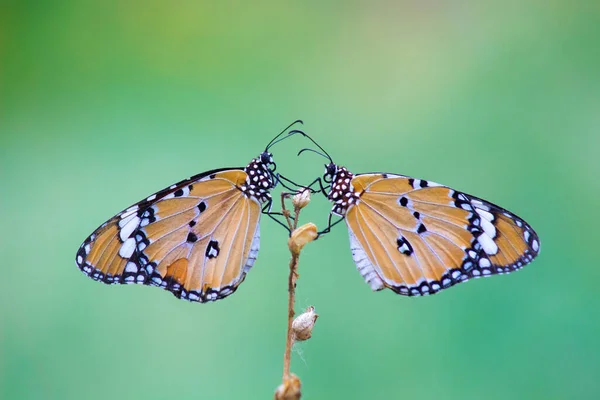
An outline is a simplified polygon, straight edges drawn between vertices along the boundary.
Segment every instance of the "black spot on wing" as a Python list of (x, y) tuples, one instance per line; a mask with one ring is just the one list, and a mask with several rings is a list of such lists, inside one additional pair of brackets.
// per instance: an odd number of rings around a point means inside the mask
[(205, 256), (210, 259), (215, 258), (219, 255), (220, 250), (218, 241), (215, 240), (211, 240), (208, 245), (206, 251)]
[(406, 255), (410, 256), (414, 251), (411, 245), (406, 238), (405, 238), (401, 236), (397, 240), (397, 247), (400, 252)]
[(195, 233), (191, 232), (188, 234), (187, 241), (187, 242), (191, 243), (195, 243), (198, 239), (197, 235)]

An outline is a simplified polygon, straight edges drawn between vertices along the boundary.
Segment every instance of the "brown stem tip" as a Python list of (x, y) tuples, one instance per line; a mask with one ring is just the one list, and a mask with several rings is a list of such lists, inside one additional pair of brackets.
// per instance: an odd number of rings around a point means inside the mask
[(290, 374), (290, 376), (284, 379), (283, 383), (278, 387), (275, 393), (274, 400), (296, 400), (300, 399), (301, 395), (301, 383), (298, 377), (294, 374)]

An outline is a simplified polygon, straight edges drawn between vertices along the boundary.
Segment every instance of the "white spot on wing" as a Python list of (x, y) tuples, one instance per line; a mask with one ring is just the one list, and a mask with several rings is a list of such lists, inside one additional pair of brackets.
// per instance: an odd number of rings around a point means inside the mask
[(138, 205), (134, 205), (130, 207), (122, 213), (121, 218), (124, 218), (130, 215), (138, 210)]
[(492, 221), (494, 220), (494, 215), (487, 211), (476, 207), (475, 210), (480, 216), (481, 218), (491, 222)]
[(482, 218), (481, 221), (481, 226), (484, 230), (485, 234), (491, 238), (495, 238), (496, 236), (496, 229), (494, 225), (489, 221), (486, 219)]
[(217, 257), (218, 255), (218, 254), (215, 248), (210, 248), (208, 252), (208, 256), (212, 258)]
[(125, 272), (132, 273), (134, 273), (138, 271), (138, 268), (136, 264), (132, 262), (127, 262), (125, 270)]
[(119, 255), (124, 258), (130, 258), (134, 251), (136, 246), (136, 243), (134, 238), (129, 238), (122, 244), (119, 250)]
[(494, 241), (486, 234), (485, 233), (480, 235), (477, 239), (477, 240), (481, 245), (485, 253), (489, 255), (493, 255), (497, 253), (498, 251), (498, 247)]
[(121, 229), (119, 233), (122, 242), (126, 241), (133, 232), (138, 226), (140, 222), (140, 218), (136, 216), (132, 218), (121, 228)]
[(120, 220), (118, 224), (119, 228), (121, 228), (123, 227), (130, 221), (135, 217), (135, 213), (131, 212), (133, 213), (125, 214), (121, 215)]

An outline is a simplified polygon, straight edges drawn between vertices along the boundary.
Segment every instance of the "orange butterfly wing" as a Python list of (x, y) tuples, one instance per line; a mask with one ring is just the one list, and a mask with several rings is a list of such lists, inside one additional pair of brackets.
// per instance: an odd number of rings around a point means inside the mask
[(502, 208), (486, 201), (435, 183), (392, 174), (361, 174), (353, 177), (351, 182), (358, 199), (346, 212), (346, 218), (354, 260), (360, 272), (374, 290), (389, 288), (400, 294), (412, 296), (432, 294), (471, 278), (513, 272), (531, 261), (539, 252), (539, 239), (534, 231), (524, 220)]
[(247, 178), (247, 173), (240, 169), (227, 169), (207, 172), (181, 182), (153, 195), (118, 214), (100, 227), (83, 243), (78, 252), (76, 261), (80, 269), (91, 278), (109, 284), (141, 284), (157, 286), (172, 292), (176, 297), (199, 302), (212, 301), (228, 296), (236, 290), (255, 261), (259, 248), (259, 223), (261, 208), (259, 202), (244, 195), (240, 188)]

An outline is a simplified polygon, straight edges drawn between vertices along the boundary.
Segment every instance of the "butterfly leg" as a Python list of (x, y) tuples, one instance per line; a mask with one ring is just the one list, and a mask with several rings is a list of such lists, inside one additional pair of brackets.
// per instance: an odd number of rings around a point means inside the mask
[[(322, 181), (321, 177), (317, 177), (312, 183), (305, 187), (309, 189), (310, 189), (312, 194), (317, 193), (322, 193), (326, 196), (327, 196), (327, 192), (330, 188), (332, 186), (328, 185), (324, 187)], [(312, 189), (312, 186), (316, 184), (317, 182), (319, 185), (319, 190)]]
[[(284, 188), (290, 191), (295, 192), (300, 188), (306, 188), (305, 186), (301, 185), (298, 184), (289, 179), (284, 176), (278, 173), (276, 174), (275, 175), (275, 179), (276, 183), (280, 183)], [(296, 186), (296, 188), (294, 188), (287, 186), (284, 182), (284, 181), (292, 185)]]
[(317, 238), (321, 237), (320, 236), (330, 232), (331, 228), (339, 223), (345, 219), (344, 217), (341, 217), (336, 221), (332, 223), (332, 219), (333, 215), (331, 212), (329, 215), (328, 224), (327, 229), (326, 227), (323, 231), (319, 232)]
[(290, 229), (287, 225), (276, 218), (275, 216), (283, 216), (283, 213), (279, 212), (273, 212), (272, 209), (272, 199), (269, 199), (267, 203), (263, 206), (262, 211), (262, 213), (267, 215), (276, 222), (287, 230), (289, 234), (291, 234), (291, 230)]

